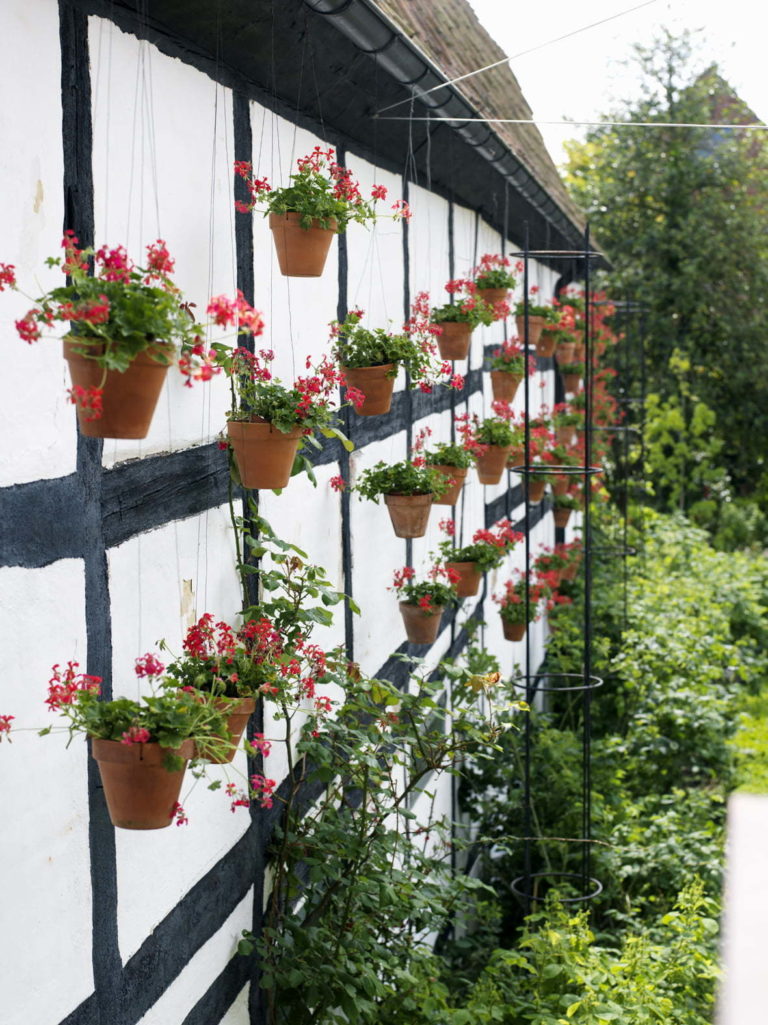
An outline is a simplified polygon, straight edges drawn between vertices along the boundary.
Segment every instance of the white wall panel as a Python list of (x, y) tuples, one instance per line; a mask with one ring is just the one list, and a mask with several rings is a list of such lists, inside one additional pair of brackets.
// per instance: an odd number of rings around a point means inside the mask
[[(114, 693), (136, 698), (142, 691), (133, 671), (134, 659), (149, 650), (156, 651), (157, 640), (166, 639), (173, 653), (182, 654), (182, 639), (188, 625), (206, 611), (234, 625), (240, 604), (237, 578), (234, 569), (234, 543), (226, 506), (139, 536), (108, 552), (112, 606)], [(222, 857), (248, 826), (248, 813), (243, 808), (233, 815), (223, 790), (212, 792), (187, 773), (180, 800), (189, 816), (189, 825), (154, 831), (116, 830), (119, 903), (119, 939), (122, 958), (126, 961), (191, 886)], [(208, 779), (244, 784), (245, 756), (239, 753), (231, 766), (210, 766)], [(153, 900), (146, 900), (146, 865), (153, 864)], [(193, 605), (184, 600), (182, 581), (192, 581)], [(167, 664), (171, 655), (159, 656)]]
[(409, 201), (413, 216), (409, 223), (410, 288), (412, 300), (418, 292), (425, 291), (429, 293), (432, 306), (440, 306), (447, 302), (449, 297), (444, 288), (450, 277), (448, 219), (449, 203), (440, 196), (430, 193), (420, 186), (411, 185), (409, 192)]
[[(223, 293), (234, 297), (236, 286), (234, 243), (232, 93), (190, 67), (97, 17), (90, 19), (93, 91), (93, 153), (96, 244), (125, 245), (134, 261), (141, 264), (146, 245), (162, 237), (176, 261), (174, 279), (202, 321), (210, 297)], [(146, 441), (105, 441), (104, 465), (155, 452), (176, 450), (211, 439), (224, 427), (230, 392), (222, 377), (187, 388), (177, 369), (171, 368)]]
[[(168, 1025), (183, 1021), (206, 991), (212, 978), (216, 977), (235, 952), (242, 930), (252, 927), (253, 907), (253, 891), (251, 890), (237, 906), (212, 938), (197, 951), (174, 982), (146, 1014), (142, 1017), (137, 1025)], [(222, 1020), (221, 1025), (243, 1025), (248, 1021), (247, 1010), (247, 986)]]
[[(403, 223), (392, 219), (392, 204), (401, 197), (401, 177), (383, 171), (351, 153), (347, 157), (347, 164), (359, 181), (363, 195), (368, 197), (374, 184), (384, 185), (388, 191), (387, 199), (377, 203), (379, 215), (374, 224), (365, 226), (352, 223), (347, 230), (348, 260), (348, 308), (363, 308), (366, 313), (365, 324), (370, 327), (382, 327), (395, 333), (400, 331), (405, 320), (403, 302)], [(403, 388), (404, 376), (401, 372), (396, 382), (396, 387)]]
[(66, 730), (38, 738), (38, 729), (64, 722), (45, 705), (52, 665), (78, 659), (85, 670), (85, 627), (82, 562), (65, 559), (41, 570), (0, 569), (0, 643), (5, 665), (0, 714), (14, 715), (12, 743), (0, 745), (0, 819), (3, 823), (3, 837), (0, 847), (4, 885), (2, 963), (4, 1025), (55, 1025), (92, 991), (90, 874), (88, 840), (87, 747), (80, 734), (67, 749)]
[(27, 296), (7, 291), (0, 296), (0, 344), (8, 355), (3, 364), (3, 394), (6, 400), (0, 403), (0, 486), (57, 476), (74, 470), (76, 446), (75, 412), (66, 395), (70, 383), (57, 336), (63, 332), (53, 330), (31, 346), (20, 340), (13, 324), (33, 306), (33, 299), (64, 281), (61, 271), (44, 267), (45, 258), (59, 255), (63, 226), (60, 51), (58, 27), (58, 6), (55, 0), (8, 0), (0, 5), (0, 62), (5, 86), (0, 111), (0, 180), (2, 184), (3, 237), (0, 261), (15, 265), (18, 284)]

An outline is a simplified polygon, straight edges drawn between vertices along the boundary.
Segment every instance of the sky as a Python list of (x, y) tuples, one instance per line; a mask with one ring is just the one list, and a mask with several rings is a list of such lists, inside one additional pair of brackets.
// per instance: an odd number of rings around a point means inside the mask
[[(578, 7), (570, 0), (548, 0), (540, 5), (522, 5), (510, 0), (469, 0), (481, 22), (510, 57), (546, 43), (545, 47), (513, 59), (510, 65), (537, 120), (594, 120), (609, 110), (613, 100), (628, 100), (638, 94), (637, 77), (625, 63), (632, 57), (632, 44), (650, 45), (663, 25), (676, 33), (686, 28), (697, 33), (697, 62), (702, 69), (716, 61), (723, 75), (761, 120), (768, 122), (768, 82), (765, 40), (768, 33), (768, 4), (760, 0), (659, 0), (560, 42), (550, 42), (560, 36), (633, 8), (644, 0), (593, 0)], [(566, 159), (562, 144), (567, 139), (583, 136), (584, 128), (539, 126), (552, 156), (558, 165)]]

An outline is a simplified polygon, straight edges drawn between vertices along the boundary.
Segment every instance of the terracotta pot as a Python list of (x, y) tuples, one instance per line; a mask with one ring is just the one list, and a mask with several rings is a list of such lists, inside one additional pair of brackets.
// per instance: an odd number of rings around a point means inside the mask
[(390, 411), (395, 380), (395, 376), (389, 376), (395, 364), (390, 363), (382, 365), (360, 368), (341, 367), (348, 385), (358, 389), (365, 394), (365, 401), (360, 408), (353, 407), (360, 416), (368, 416), (384, 414)]
[(189, 740), (170, 752), (184, 759), (184, 768), (168, 772), (163, 765), (163, 758), (169, 751), (156, 743), (126, 745), (120, 742), (94, 738), (92, 742), (92, 753), (98, 764), (111, 821), (115, 827), (130, 829), (157, 829), (169, 826), (173, 818), (175, 804), (178, 800), (188, 759), (193, 755), (193, 742)]
[(492, 305), (507, 299), (509, 295), (509, 289), (505, 288), (477, 288), (477, 294), (483, 301)]
[(571, 342), (567, 343), (559, 343), (556, 348), (555, 353), (555, 357), (558, 365), (571, 363), (575, 362), (574, 353), (575, 343)]
[(584, 343), (575, 343), (574, 345), (573, 362), (578, 363), (584, 362), (586, 357), (586, 347)]
[(451, 480), (456, 482), (448, 487), (441, 497), (434, 495), (432, 500), (434, 504), (448, 505), (452, 506), (457, 504), (463, 486), (467, 475), (467, 468), (450, 466), (445, 464), (431, 464), (433, 469), (438, 471)]
[(402, 538), (413, 538), (425, 536), (433, 498), (432, 494), (403, 495), (395, 494), (386, 494), (384, 499), (389, 511), (395, 535)]
[(507, 467), (510, 468), (524, 465), (525, 460), (523, 447), (514, 447), (513, 445), (507, 457)]
[(569, 521), (572, 511), (572, 509), (568, 507), (555, 507), (553, 510), (553, 514), (555, 526), (559, 528), (565, 528)]
[(80, 339), (70, 336), (63, 340), (64, 357), (68, 363), (72, 385), (84, 388), (102, 387), (102, 416), (95, 420), (87, 420), (88, 411), (76, 406), (80, 433), (88, 437), (126, 439), (142, 439), (146, 437), (170, 363), (159, 362), (157, 357), (163, 354), (170, 360), (175, 351), (172, 346), (158, 345), (138, 354), (124, 373), (109, 369), (106, 374), (94, 360), (75, 352), (77, 348), (88, 347), (99, 353), (103, 351), (103, 346), (89, 346)]
[(510, 641), (520, 641), (524, 638), (526, 631), (526, 623), (509, 622), (502, 618), (502, 625), (504, 638)]
[(572, 581), (575, 580), (578, 572), (579, 564), (578, 562), (573, 562), (563, 569), (562, 574), (562, 580)]
[(536, 343), (535, 349), (538, 356), (547, 358), (552, 357), (556, 350), (556, 336), (552, 333), (545, 330), (541, 334)]
[(289, 481), (293, 464), (302, 436), (300, 429), (285, 433), (273, 428), (271, 424), (264, 422), (229, 421), (227, 426), (229, 439), (234, 452), (243, 487), (249, 489), (276, 489), (285, 487)]
[(269, 214), (269, 225), (272, 232), (280, 269), (283, 276), (298, 277), (318, 277), (322, 275), (329, 249), (337, 228), (336, 220), (329, 221), (332, 226), (328, 228), (321, 227), (319, 221), (313, 220), (312, 227), (305, 229), (301, 227), (301, 214), (293, 212), (282, 214)]
[(556, 443), (566, 447), (570, 447), (574, 439), (575, 429), (571, 426), (562, 426), (554, 428)]
[(537, 480), (529, 477), (528, 499), (531, 504), (537, 504), (542, 501), (546, 486), (546, 480), (544, 479)]
[(492, 388), (493, 399), (511, 403), (514, 399), (519, 386), (523, 379), (523, 375), (493, 369), (490, 373)]
[(476, 458), (476, 465), (479, 481), (483, 484), (499, 484), (512, 446), (488, 445), (485, 452)]
[[(547, 322), (545, 318), (541, 316), (528, 316), (528, 344), (533, 347), (536, 346)], [(517, 333), (520, 339), (525, 340), (525, 317), (519, 314), (516, 318)]]
[(214, 702), (216, 709), (227, 713), (226, 718), (227, 728), (229, 732), (231, 748), (226, 756), (215, 758), (207, 757), (207, 760), (213, 764), (224, 764), (232, 762), (245, 730), (249, 719), (255, 710), (256, 702), (254, 698), (243, 698), (235, 703), (230, 699), (220, 699)]
[(469, 323), (461, 322), (443, 322), (439, 324), (442, 332), (437, 338), (439, 353), (442, 359), (447, 360), (465, 359), (468, 355), (471, 341), (472, 328)]
[(563, 374), (562, 377), (564, 390), (569, 393), (574, 393), (578, 391), (581, 379), (581, 375), (577, 373), (572, 374)]
[(443, 611), (442, 607), (435, 606), (436, 611), (432, 613), (425, 613), (419, 606), (400, 602), (399, 605), (405, 628), (408, 641), (413, 644), (432, 644), (436, 640)]
[(477, 563), (470, 561), (462, 561), (460, 562), (446, 562), (446, 568), (455, 570), (459, 574), (459, 578), (455, 585), (457, 596), (461, 598), (477, 595), (482, 578), (482, 571), (478, 568)]
[(569, 478), (565, 475), (559, 475), (552, 478), (551, 485), (553, 495), (557, 496), (561, 496), (567, 493), (569, 485)]

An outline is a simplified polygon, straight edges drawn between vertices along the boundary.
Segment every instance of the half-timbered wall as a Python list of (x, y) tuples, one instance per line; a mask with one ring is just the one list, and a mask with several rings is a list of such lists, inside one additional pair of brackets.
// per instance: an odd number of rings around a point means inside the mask
[[(234, 623), (240, 603), (229, 514), (227, 460), (214, 442), (225, 421), (229, 389), (222, 378), (188, 390), (172, 371), (146, 441), (99, 441), (78, 437), (59, 345), (48, 340), (27, 348), (16, 336), (13, 323), (31, 304), (8, 292), (0, 304), (4, 394), (0, 409), (0, 615), (4, 667), (0, 712), (15, 715), (13, 743), (0, 749), (3, 893), (0, 937), (1, 1017), (5, 1025), (237, 1025), (259, 1020), (253, 964), (233, 954), (239, 932), (257, 923), (264, 896), (264, 853), (277, 810), (233, 813), (220, 795), (194, 785), (183, 798), (190, 825), (151, 832), (114, 831), (108, 820), (95, 767), (82, 740), (37, 736), (34, 728), (49, 724), (43, 700), (51, 665), (73, 659), (104, 678), (106, 693), (134, 695), (133, 660), (163, 637), (177, 652), (186, 626), (206, 610)], [(277, 372), (288, 378), (328, 345), (328, 322), (354, 304), (365, 308), (372, 323), (401, 323), (410, 298), (422, 289), (441, 303), (446, 279), (466, 274), (480, 254), (520, 246), (522, 227), (513, 224), (506, 242), (469, 208), (391, 170), (407, 156), (389, 154), (388, 171), (346, 151), (339, 131), (315, 135), (101, 18), (53, 0), (5, 0), (0, 6), (0, 206), (4, 231), (0, 254), (37, 295), (61, 274), (42, 265), (59, 247), (63, 227), (73, 227), (84, 243), (125, 244), (133, 256), (161, 236), (176, 259), (176, 280), (201, 312), (210, 296), (242, 287), (266, 317), (265, 343), (277, 353)], [(390, 416), (351, 420), (352, 456), (329, 443), (317, 460), (318, 488), (300, 476), (280, 495), (261, 493), (260, 510), (282, 536), (300, 545), (363, 610), (358, 618), (339, 610), (332, 628), (317, 635), (326, 646), (342, 643), (369, 674), (400, 672), (392, 653), (409, 651), (390, 584), (392, 572), (410, 559), (421, 568), (439, 538), (435, 509), (427, 537), (409, 544), (394, 537), (385, 507), (331, 491), (329, 477), (405, 457), (416, 430), (429, 424), (435, 439), (449, 439), (455, 409), (490, 413), (489, 383), (482, 371), (484, 350), (504, 337), (501, 324), (475, 332), (464, 392), (425, 395), (398, 390)], [(273, 181), (284, 181), (296, 158), (326, 140), (337, 146), (365, 185), (380, 181), (414, 208), (409, 226), (382, 219), (372, 231), (355, 225), (335, 243), (322, 279), (281, 278), (265, 219), (234, 214), (232, 159), (248, 159)], [(428, 660), (431, 666), (466, 643), (461, 624), (478, 611), (488, 619), (483, 638), (510, 673), (524, 646), (504, 642), (491, 594), (511, 568), (512, 560), (445, 624)], [(472, 476), (456, 514), (462, 537), (506, 514), (520, 520), (522, 493), (515, 478), (485, 488)], [(553, 403), (554, 375), (548, 362), (531, 382), (531, 396)], [(533, 513), (533, 546), (555, 539), (546, 505)], [(555, 273), (535, 264), (531, 273), (546, 294), (554, 291)], [(534, 625), (532, 652), (540, 660), (545, 625)], [(281, 754), (270, 755), (269, 775), (281, 776)]]

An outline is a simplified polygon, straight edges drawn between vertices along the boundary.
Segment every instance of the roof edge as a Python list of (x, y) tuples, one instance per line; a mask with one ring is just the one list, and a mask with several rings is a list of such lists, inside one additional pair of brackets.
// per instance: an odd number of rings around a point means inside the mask
[(401, 85), (412, 90), (413, 97), (436, 114), (435, 122), (443, 122), (448, 115), (455, 123), (447, 125), (491, 165), (528, 204), (556, 230), (578, 248), (583, 246), (583, 232), (539, 183), (531, 170), (508, 146), (489, 125), (471, 119), (482, 116), (461, 91), (450, 85), (446, 76), (423, 51), (373, 0), (304, 0), (305, 4), (316, 14), (332, 19), (335, 25), (361, 52), (377, 57), (380, 65)]

